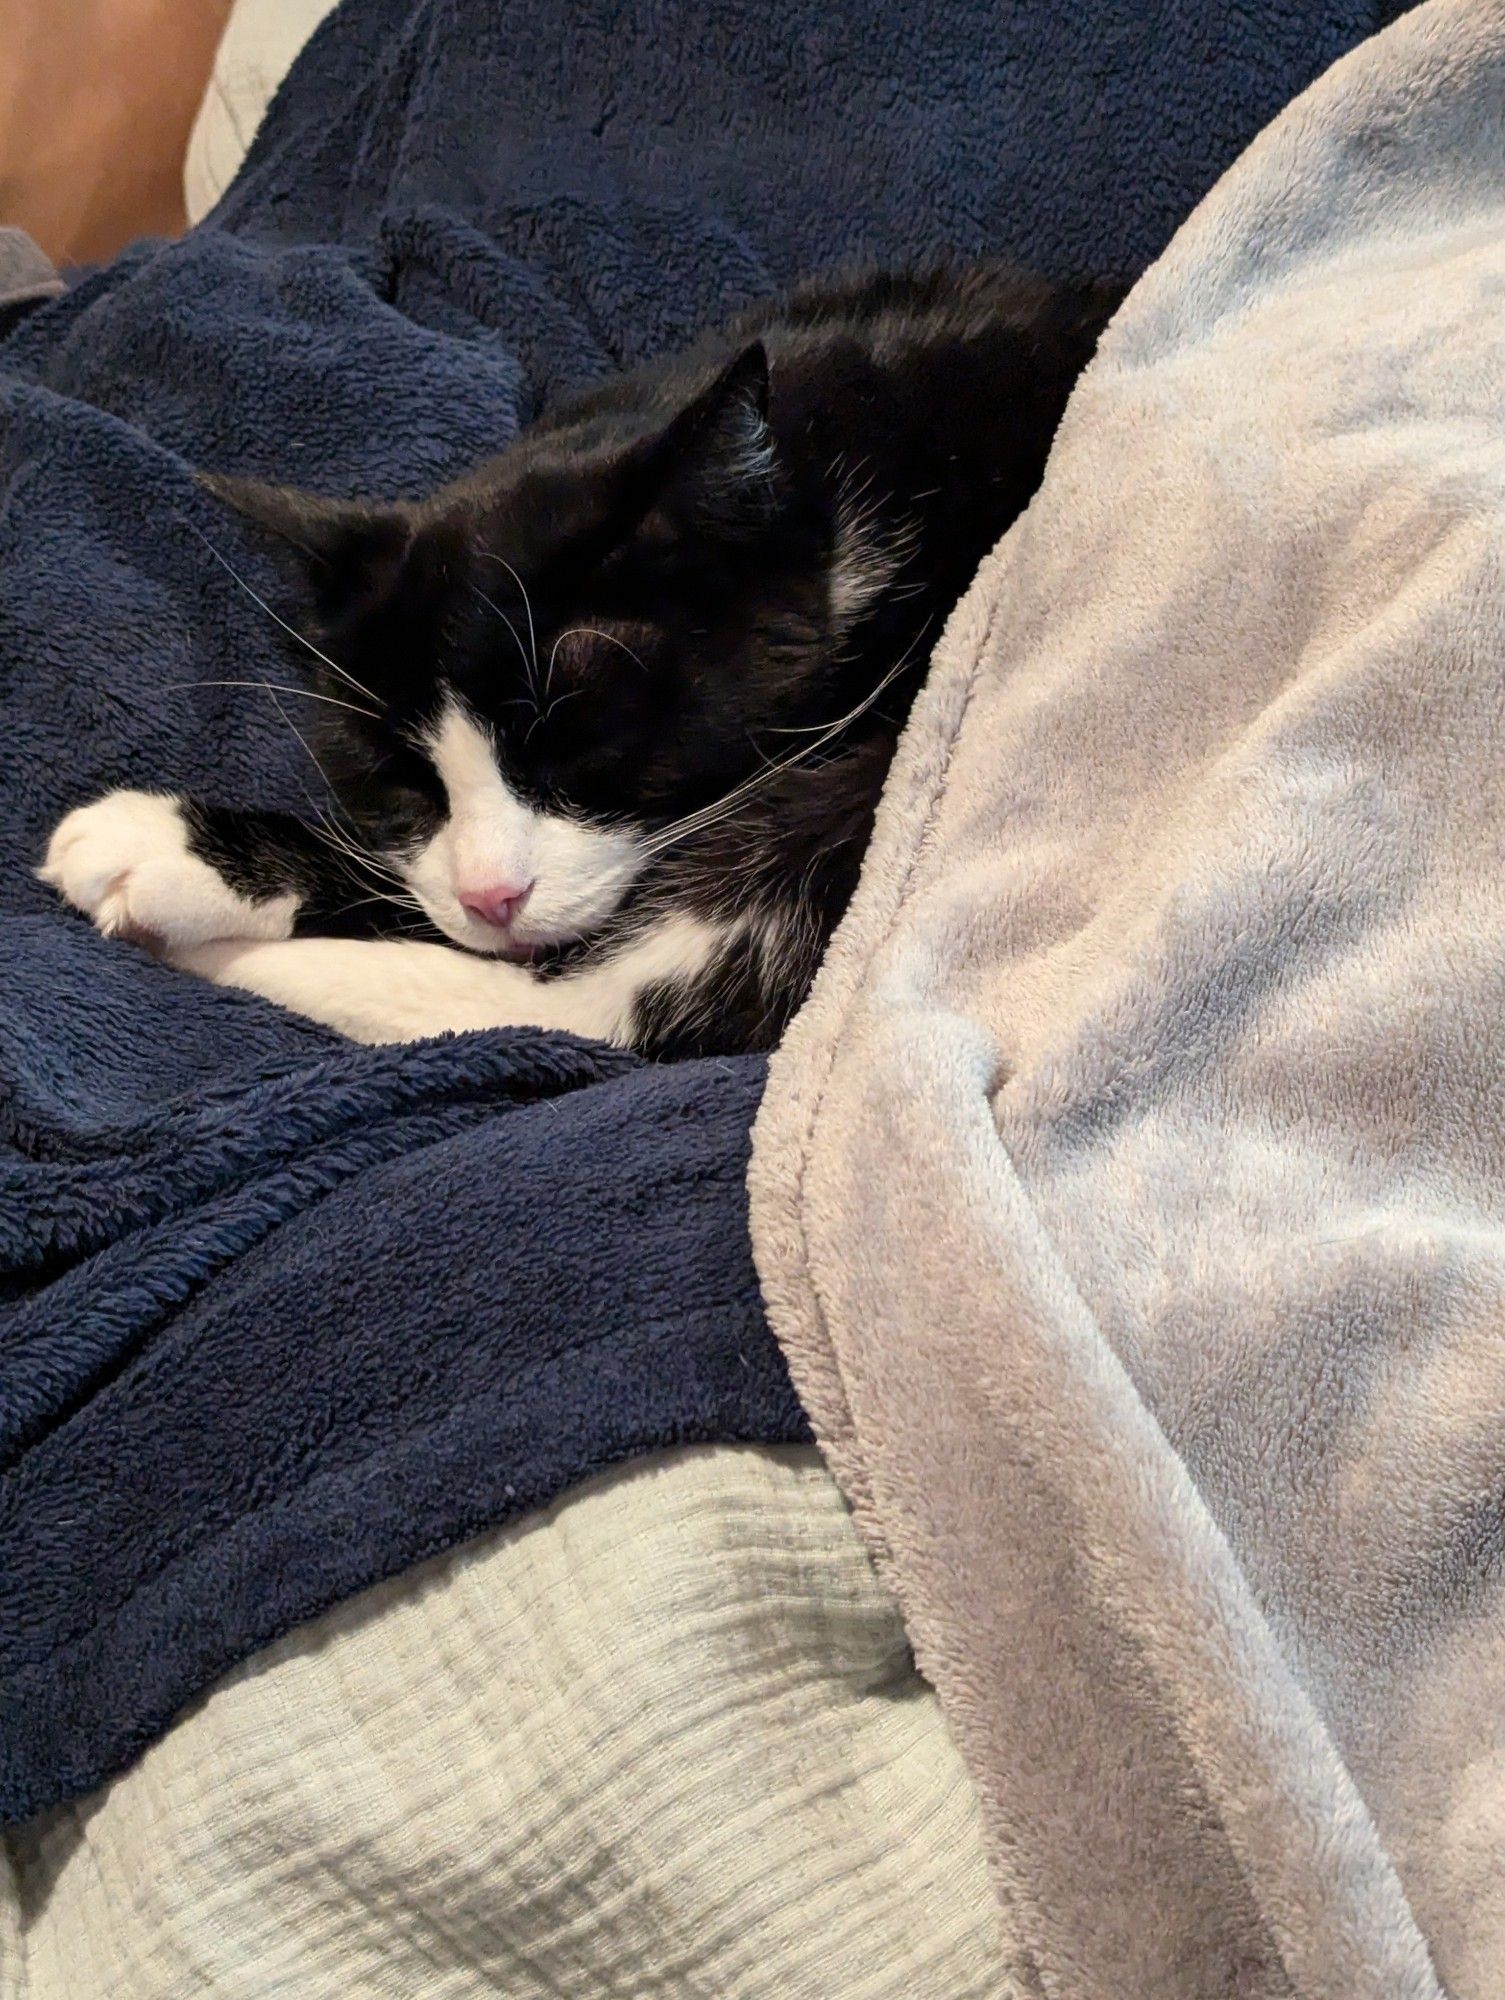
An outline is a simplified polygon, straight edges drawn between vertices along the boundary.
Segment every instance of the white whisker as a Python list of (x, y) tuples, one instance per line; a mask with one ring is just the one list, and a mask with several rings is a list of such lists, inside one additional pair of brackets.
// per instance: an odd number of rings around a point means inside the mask
[(510, 618), (479, 586), (471, 585), (472, 593), (503, 622), (517, 647), (529, 680), (529, 685), (535, 706), (540, 706), (540, 698), (536, 682), (536, 662), (530, 663), (529, 656)]
[(586, 691), (577, 688), (568, 690), (551, 700), (544, 712), (543, 720), (547, 720), (557, 708), (571, 699), (577, 698)]
[[(647, 672), (645, 664), (632, 648), (617, 636), (595, 628), (578, 627), (559, 633), (550, 654), (549, 673), (551, 677), (555, 653), (564, 639), (579, 635), (598, 637), (609, 643), (617, 646), (626, 653), (642, 671)], [(546, 678), (546, 690), (549, 683)]]
[(403, 878), (391, 864), (372, 853), (329, 819), (322, 818), (308, 829), (335, 853), (344, 857), (369, 874), (396, 884), (403, 884)]
[(528, 621), (534, 676), (538, 671), (538, 655), (536, 631), (529, 596), (521, 578), (513, 567), (505, 559), (493, 552), (472, 544), (475, 553), (483, 559), (493, 561), (506, 570), (516, 584), (523, 600)]
[(300, 730), (291, 720), (273, 688), (268, 683), (265, 689), (284, 724), (295, 737), (329, 789), (333, 790), (327, 773)]
[(907, 664), (924, 635), (924, 625), (893, 666), (861, 701), (845, 715), (825, 726), (815, 740), (775, 762), (766, 764), (721, 798), (661, 830), (644, 844), (648, 857), (655, 858), (684, 839), (707, 831), (731, 816), (755, 792), (781, 774), (809, 760), (877, 702)]
[(288, 684), (249, 680), (228, 680), (204, 680), (187, 683), (169, 684), (161, 691), (174, 692), (205, 688), (244, 688), (288, 694), (341, 707), (374, 720), (380, 719), (375, 711), (314, 690)]
[[(385, 875), (396, 883), (402, 879), (396, 872), (363, 849), (339, 828), (333, 815), (341, 810), (336, 803), (328, 810), (321, 809), (303, 786), (316, 818), (305, 823), (307, 830), (333, 851), (362, 867), (379, 880)], [(292, 721), (279, 699), (275, 685), (267, 683), (249, 683), (267, 692), (281, 720), (298, 742), (324, 782), (332, 800), (336, 791), (327, 772), (302, 733)]]
[[(359, 898), (341, 906), (330, 914), (334, 916), (345, 916), (357, 909), (366, 907), (372, 904), (381, 904), (395, 909), (406, 907), (402, 899), (382, 893)], [(421, 916), (425, 914), (419, 905), (415, 903), (410, 906), (416, 914)]]
[(191, 530), (213, 557), (251, 599), (285, 632), (303, 646), (341, 679), (380, 708), (380, 698), (337, 663), (331, 659), (279, 614), (248, 582), (196, 526), (187, 523)]

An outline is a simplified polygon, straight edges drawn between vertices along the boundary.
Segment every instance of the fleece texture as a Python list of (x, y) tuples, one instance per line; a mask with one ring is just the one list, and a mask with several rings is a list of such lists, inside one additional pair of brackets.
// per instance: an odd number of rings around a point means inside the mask
[(361, 1051), (248, 997), (198, 984), (93, 933), (31, 878), (49, 828), (64, 811), (110, 786), (184, 786), (226, 803), (300, 807), (322, 787), (297, 733), (301, 652), (268, 612), (300, 618), (265, 544), (194, 485), (195, 467), (275, 477), (339, 493), (419, 493), (499, 446), (550, 396), (678, 341), (801, 273), (860, 255), (911, 262), (941, 249), (1018, 251), (1051, 268), (1132, 264), (1151, 251), (1259, 123), (1368, 23), (1354, 0), (1294, 0), (1247, 17), (1222, 6), (1094, 0), (1064, 23), (1053, 6), (888, 0), (846, 9), (681, 0), (573, 6), (565, 33), (554, 0), (348, 0), (314, 34), (220, 210), (180, 243), (139, 246), (25, 318), (0, 347), (0, 1491), (0, 1814), (19, 1817), (98, 1783), (216, 1674), (295, 1621), (626, 1454), (686, 1438), (790, 1440), (806, 1433), (756, 1298), (741, 1182), (762, 1064), (713, 1062), (669, 1073), (529, 1034), (409, 1050)]
[(755, 1139), (753, 1225), (763, 1286), (816, 1430), (882, 1559), (981, 1791), (1006, 1924), (1050, 1999), (1500, 2000), (1505, 1994), (1505, 1562), (1505, 9), (1495, 0), (1434, 0), (1339, 64), (1246, 153), (1128, 300), (1069, 409), (1043, 489), (955, 613), (900, 754), (858, 899), (773, 1071)]

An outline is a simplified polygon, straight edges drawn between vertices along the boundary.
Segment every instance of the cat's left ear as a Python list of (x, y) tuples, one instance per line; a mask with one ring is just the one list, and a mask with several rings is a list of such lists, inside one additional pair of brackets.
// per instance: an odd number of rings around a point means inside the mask
[(320, 619), (326, 623), (349, 623), (381, 607), (410, 571), (421, 546), (415, 511), (402, 505), (339, 500), (227, 475), (202, 473), (198, 482), (233, 509), (268, 529), (301, 558)]
[(660, 480), (659, 502), (669, 513), (706, 532), (735, 537), (764, 527), (777, 510), (782, 482), (777, 446), (768, 422), (769, 368), (765, 347), (760, 340), (743, 349), (718, 377), (672, 420), (655, 453)]

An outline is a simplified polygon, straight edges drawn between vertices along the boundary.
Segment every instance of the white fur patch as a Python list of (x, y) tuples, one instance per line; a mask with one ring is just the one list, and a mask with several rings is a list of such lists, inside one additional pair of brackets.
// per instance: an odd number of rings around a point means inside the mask
[[(498, 770), (488, 733), (457, 703), (450, 701), (429, 739), (429, 750), (450, 800), (448, 820), (405, 867), (405, 878), (432, 921), (452, 939), (477, 951), (495, 952), (509, 942), (523, 946), (565, 943), (589, 934), (616, 910), (647, 856), (632, 834), (537, 810), (517, 797)], [(457, 898), (459, 889), (532, 883), (532, 891), (508, 940), (464, 909)]]
[(555, 982), (565, 1003), (583, 1024), (574, 1031), (611, 1041), (628, 1042), (631, 1038), (637, 998), (644, 990), (662, 983), (691, 984), (704, 974), (734, 934), (736, 926), (681, 914), (667, 917), (648, 928), (613, 955), (588, 964), (572, 977)]
[(128, 935), (163, 946), (191, 945), (214, 939), (287, 939), (300, 901), (293, 892), (256, 902), (231, 889), (214, 868), (191, 852), (179, 804), (172, 796), (118, 790), (68, 814), (54, 831), (38, 875), (107, 935)]
[(731, 440), (731, 453), (725, 465), (725, 475), (728, 483), (737, 488), (766, 483), (771, 480), (777, 460), (777, 451), (769, 425), (757, 408), (750, 403), (739, 400), (731, 413), (734, 429)]
[(403, 941), (306, 938), (273, 943), (212, 943), (172, 954), (174, 963), (222, 984), (249, 990), (366, 1043), (414, 1040), (438, 1034), (511, 1026), (556, 1029), (626, 1045), (632, 1038), (636, 1000), (644, 989), (663, 981), (693, 981), (706, 970), (737, 928), (687, 916), (672, 916), (646, 930), (616, 954), (587, 962), (573, 975), (544, 981), (525, 968), (457, 953), (446, 946)]
[(879, 539), (872, 532), (879, 510), (875, 502), (843, 491), (837, 503), (834, 547), (829, 575), (829, 604), (831, 620), (838, 632), (847, 633), (884, 594), (915, 547), (916, 531), (911, 522)]

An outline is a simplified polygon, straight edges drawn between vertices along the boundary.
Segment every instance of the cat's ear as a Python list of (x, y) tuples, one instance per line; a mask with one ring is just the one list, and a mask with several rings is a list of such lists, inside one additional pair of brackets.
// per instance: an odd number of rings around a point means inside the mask
[(769, 368), (765, 347), (760, 340), (743, 349), (722, 372), (671, 421), (655, 453), (660, 507), (706, 533), (739, 536), (765, 526), (777, 510), (782, 482), (777, 449), (768, 421)]
[(200, 473), (199, 482), (220, 500), (273, 533), (301, 559), (321, 622), (343, 623), (357, 619), (386, 604), (413, 566), (421, 542), (415, 511), (402, 505), (339, 500), (237, 477)]

